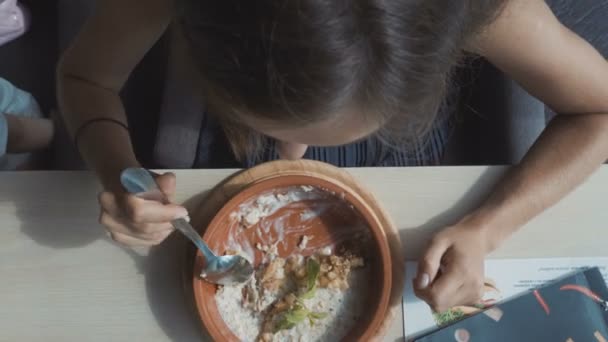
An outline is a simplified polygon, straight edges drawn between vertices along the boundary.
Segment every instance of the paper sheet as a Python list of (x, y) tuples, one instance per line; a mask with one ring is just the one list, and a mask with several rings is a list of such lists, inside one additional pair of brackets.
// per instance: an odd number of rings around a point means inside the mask
[[(487, 260), (485, 266), (486, 277), (494, 281), (499, 292), (499, 299), (506, 299), (541, 285), (556, 278), (586, 267), (599, 267), (604, 277), (608, 281), (608, 257), (603, 258), (564, 258), (542, 259), (521, 259)], [(409, 261), (406, 265), (406, 283), (403, 301), (404, 325), (406, 341), (426, 330), (436, 328), (437, 326), (429, 306), (415, 296), (411, 285), (417, 270), (417, 264)]]

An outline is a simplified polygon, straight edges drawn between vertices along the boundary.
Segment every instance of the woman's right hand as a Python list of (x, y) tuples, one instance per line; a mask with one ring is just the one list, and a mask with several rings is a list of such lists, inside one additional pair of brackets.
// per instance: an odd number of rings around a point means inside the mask
[[(175, 219), (189, 216), (184, 207), (173, 204), (163, 204), (157, 201), (145, 199), (135, 194), (130, 194), (120, 188), (112, 191), (104, 191), (99, 196), (99, 202), (101, 206), (100, 222), (107, 230), (111, 238), (118, 243), (131, 247), (138, 246), (151, 246), (159, 244), (174, 230), (170, 222)], [(166, 196), (172, 201), (175, 190), (176, 180), (174, 173), (166, 173), (155, 178), (159, 188)]]

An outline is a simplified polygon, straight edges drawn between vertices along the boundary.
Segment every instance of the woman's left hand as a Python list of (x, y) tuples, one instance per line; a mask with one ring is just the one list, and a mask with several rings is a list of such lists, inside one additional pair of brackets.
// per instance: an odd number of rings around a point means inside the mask
[(416, 295), (427, 302), (435, 312), (442, 312), (458, 305), (473, 305), (479, 303), (483, 294), (484, 280), (484, 259), (491, 250), (490, 240), (484, 227), (465, 218), (463, 221), (440, 232), (433, 238), (430, 245), (420, 261), (417, 276), (414, 281), (414, 287)]

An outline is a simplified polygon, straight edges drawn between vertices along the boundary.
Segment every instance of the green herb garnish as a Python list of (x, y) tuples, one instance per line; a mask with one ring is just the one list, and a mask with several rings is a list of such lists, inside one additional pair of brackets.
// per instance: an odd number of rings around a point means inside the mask
[(316, 292), (317, 284), (316, 286), (320, 271), (320, 264), (316, 260), (312, 259), (308, 259), (306, 266), (306, 272), (307, 276), (306, 283), (306, 291), (298, 297), (305, 299), (309, 299), (313, 298)]
[(304, 307), (298, 305), (284, 315), (284, 317), (288, 322), (292, 323), (297, 324), (303, 321), (309, 315), (309, 311)]
[(465, 315), (463, 311), (459, 309), (451, 309), (441, 313), (434, 313), (433, 315), (436, 322), (439, 326), (444, 326), (464, 318)]
[(328, 314), (327, 313), (315, 312), (311, 312), (309, 315), (309, 317), (315, 320), (322, 319), (328, 316)]
[(315, 321), (327, 317), (327, 313), (313, 312), (310, 311), (298, 301), (291, 310), (287, 311), (276, 324), (274, 331), (276, 334), (278, 331), (291, 329), (306, 319), (308, 319), (311, 325), (314, 325)]
[(318, 279), (320, 271), (320, 265), (315, 259), (308, 259), (306, 266), (306, 287), (305, 292), (299, 295), (294, 306), (281, 317), (277, 322), (274, 331), (276, 334), (278, 331), (291, 329), (306, 319), (308, 319), (312, 326), (316, 321), (327, 317), (328, 313), (314, 312), (309, 311), (305, 306), (302, 300), (313, 298), (316, 292)]
[(278, 331), (284, 330), (289, 330), (295, 327), (297, 325), (284, 320), (282, 320), (278, 322), (277, 323), (274, 330), (275, 335)]

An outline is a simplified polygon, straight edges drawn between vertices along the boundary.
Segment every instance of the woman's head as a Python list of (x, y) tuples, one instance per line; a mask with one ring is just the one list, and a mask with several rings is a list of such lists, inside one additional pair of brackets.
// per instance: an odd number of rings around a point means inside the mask
[(345, 144), (375, 133), (395, 141), (404, 141), (427, 131), (444, 99), (451, 71), (460, 58), (463, 47), (469, 38), (494, 16), (503, 1), (499, 0), (264, 0), (253, 1), (241, 0), (207, 1), (203, 0), (180, 0), (178, 11), (182, 29), (189, 43), (193, 59), (199, 70), (205, 99), (222, 123), (238, 155), (259, 152), (260, 133), (293, 144), (328, 145)]

